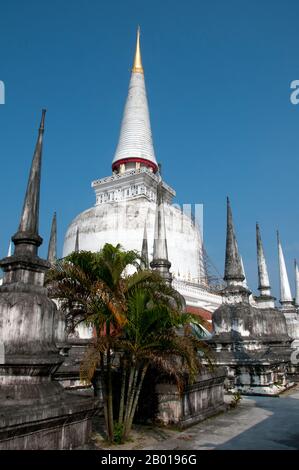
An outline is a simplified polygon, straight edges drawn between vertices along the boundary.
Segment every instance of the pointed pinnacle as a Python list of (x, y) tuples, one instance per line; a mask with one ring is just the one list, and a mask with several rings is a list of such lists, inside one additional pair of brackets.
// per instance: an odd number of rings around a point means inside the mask
[(137, 31), (136, 47), (134, 61), (132, 71), (134, 73), (141, 73), (143, 74), (144, 72), (142, 64), (141, 54), (140, 45), (140, 26), (138, 26)]
[(40, 192), (41, 170), (42, 157), (43, 137), (45, 125), (45, 116), (46, 110), (43, 109), (38, 135), (37, 141), (32, 161), (23, 208), (18, 231), (12, 238), (13, 241), (16, 246), (15, 254), (19, 254), (23, 252), (29, 252), (34, 255), (36, 255), (38, 246), (42, 244), (42, 239), (39, 235), (38, 231), (39, 227), (39, 214)]
[(279, 236), (279, 232), (277, 231), (278, 252), (279, 264), (279, 268), (280, 290), (280, 302), (282, 305), (291, 303), (293, 301), (289, 282), (286, 266), (284, 255), (282, 248), (281, 242)]
[(48, 254), (47, 258), (50, 263), (54, 264), (57, 258), (57, 220), (56, 213), (55, 211), (53, 217), (52, 221), (50, 237), (48, 249)]
[(229, 199), (227, 196), (227, 226), (226, 245), (225, 266), (224, 281), (238, 281), (243, 282), (245, 278), (242, 271), (242, 267), (236, 238), (234, 228), (231, 208)]
[(268, 271), (266, 261), (264, 253), (259, 225), (260, 224), (256, 223), (256, 239), (257, 253), (258, 275), (258, 288), (260, 291), (261, 295), (271, 296), (271, 292)]
[(142, 248), (141, 254), (142, 258), (142, 264), (146, 270), (147, 269), (149, 268), (148, 244), (147, 229), (146, 221), (145, 221), (143, 237)]
[(74, 252), (78, 252), (80, 251), (79, 246), (79, 228), (78, 226), (76, 232), (75, 245)]

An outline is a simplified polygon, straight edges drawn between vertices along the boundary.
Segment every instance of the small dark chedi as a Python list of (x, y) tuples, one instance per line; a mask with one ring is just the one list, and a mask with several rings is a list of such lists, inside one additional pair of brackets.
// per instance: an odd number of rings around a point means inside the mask
[(0, 362), (0, 449), (69, 449), (84, 444), (89, 437), (91, 430), (91, 417), (98, 411), (98, 400), (66, 392), (58, 382), (53, 380), (53, 375), (62, 363), (63, 359), (56, 346), (56, 339), (54, 334), (57, 311), (55, 303), (49, 299), (44, 283), (44, 276), (50, 264), (38, 256), (38, 248), (42, 243), (42, 239), (38, 234), (41, 167), (45, 114), (43, 110), (22, 213), (18, 231), (12, 238), (15, 248), (13, 255), (0, 261), (0, 265), (4, 272), (3, 284), (0, 288), (0, 315), (2, 351)]
[[(261, 295), (256, 306), (251, 305), (249, 297), (251, 293), (243, 284), (244, 276), (235, 233), (229, 199), (227, 199), (227, 227), (225, 269), (224, 279), (227, 286), (222, 290), (223, 304), (213, 313), (213, 335), (209, 342), (213, 348), (216, 364), (226, 367), (228, 376), (229, 388), (245, 394), (270, 395), (277, 395), (291, 385), (289, 376), (290, 368), (291, 344), (292, 340), (289, 336), (285, 316), (280, 310), (274, 307), (273, 299), (270, 294), (270, 287), (263, 284), (263, 280), (266, 276), (261, 277), (261, 270), (259, 270)], [(263, 256), (259, 230), (257, 226), (257, 237), (258, 257)]]

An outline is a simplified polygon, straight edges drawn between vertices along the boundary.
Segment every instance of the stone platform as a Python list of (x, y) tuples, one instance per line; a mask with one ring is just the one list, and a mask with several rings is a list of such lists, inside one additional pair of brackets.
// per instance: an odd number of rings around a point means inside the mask
[(54, 399), (45, 401), (31, 400), (18, 400), (17, 404), (6, 404), (0, 408), (0, 450), (36, 450), (71, 449), (80, 446), (86, 442), (91, 432), (91, 418), (101, 410), (99, 401), (87, 396), (77, 395), (72, 392), (67, 393), (62, 389), (60, 396)]
[(194, 383), (187, 386), (182, 393), (179, 392), (176, 385), (163, 383), (156, 386), (156, 392), (158, 400), (156, 421), (165, 425), (175, 425), (181, 428), (185, 428), (191, 425), (199, 422), (226, 409), (224, 401), (224, 382), (226, 377), (226, 373), (225, 369), (216, 367), (213, 371), (205, 370), (199, 375)]

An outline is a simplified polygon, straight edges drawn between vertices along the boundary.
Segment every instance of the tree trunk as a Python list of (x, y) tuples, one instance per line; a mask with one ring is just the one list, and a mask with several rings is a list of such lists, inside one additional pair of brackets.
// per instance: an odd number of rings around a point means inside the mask
[[(109, 431), (108, 438), (110, 443), (112, 443), (114, 439), (114, 434), (113, 411), (113, 395), (112, 380), (111, 357), (111, 350), (109, 342), (108, 341), (107, 356), (107, 401), (109, 429)], [(107, 331), (106, 333), (109, 341), (110, 333), (110, 321), (107, 321)]]
[(111, 433), (109, 424), (108, 413), (108, 402), (107, 389), (107, 385), (105, 375), (105, 368), (104, 357), (103, 353), (100, 353), (100, 359), (101, 369), (102, 373), (101, 374), (102, 387), (104, 406), (104, 415), (108, 440)]
[(129, 426), (131, 413), (134, 401), (136, 390), (136, 386), (139, 373), (139, 367), (135, 366), (134, 371), (134, 378), (132, 386), (130, 395), (128, 394), (126, 414), (124, 424), (124, 440), (128, 435), (128, 428)]
[(125, 363), (123, 363), (122, 377), (121, 390), (120, 397), (119, 416), (118, 423), (121, 424), (123, 423), (124, 415), (124, 411), (125, 395), (126, 383), (127, 375), (127, 371), (125, 365)]
[(101, 375), (105, 372), (100, 372), (97, 368), (96, 370), (93, 379), (91, 380), (94, 390), (94, 397), (96, 397), (102, 399), (103, 402), (104, 400), (104, 395), (103, 391)]
[(136, 392), (136, 385), (138, 380), (138, 376), (140, 371), (140, 368), (138, 367), (136, 367), (136, 369), (132, 386), (132, 392), (129, 404), (128, 411), (128, 417), (130, 417), (132, 408), (133, 405)]
[(142, 369), (141, 376), (137, 387), (135, 396), (131, 412), (129, 418), (128, 424), (126, 428), (126, 432), (124, 438), (127, 438), (131, 430), (133, 421), (137, 406), (140, 394), (144, 380), (146, 373), (148, 369), (148, 364), (146, 364)]
[(130, 399), (132, 391), (132, 387), (134, 379), (135, 373), (135, 368), (132, 363), (131, 366), (131, 368), (129, 378), (127, 393), (126, 402), (125, 414), (123, 422), (125, 427), (125, 424), (128, 418), (129, 412), (129, 407)]

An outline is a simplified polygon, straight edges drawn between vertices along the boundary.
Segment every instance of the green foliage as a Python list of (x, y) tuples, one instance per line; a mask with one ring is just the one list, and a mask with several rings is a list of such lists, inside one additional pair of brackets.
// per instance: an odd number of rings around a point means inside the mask
[(116, 444), (122, 444), (123, 442), (124, 425), (118, 422), (115, 422), (114, 425), (114, 433), (113, 442)]
[(238, 391), (237, 391), (233, 393), (233, 398), (230, 404), (231, 409), (232, 408), (236, 408), (240, 402), (242, 398), (241, 393)]

